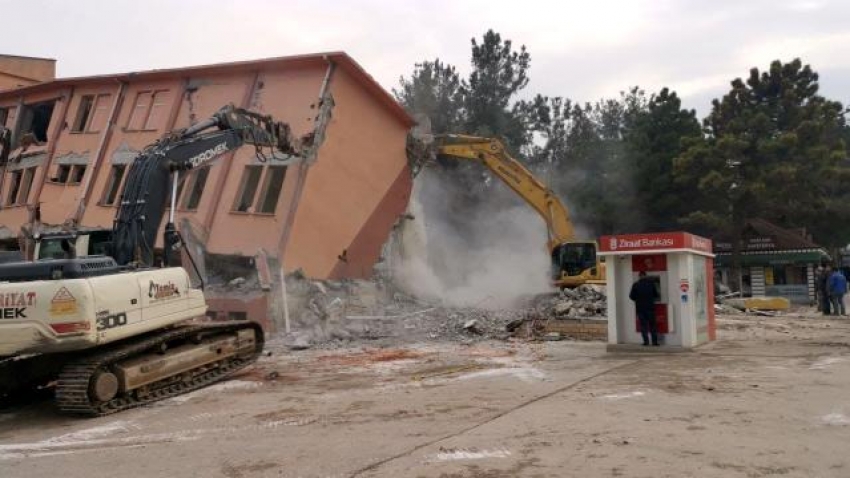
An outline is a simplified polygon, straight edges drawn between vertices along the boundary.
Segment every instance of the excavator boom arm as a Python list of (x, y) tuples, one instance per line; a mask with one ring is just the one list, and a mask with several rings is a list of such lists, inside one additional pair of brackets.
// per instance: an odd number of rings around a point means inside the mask
[[(170, 197), (174, 203), (175, 186), (180, 172), (204, 166), (224, 154), (249, 144), (257, 147), (258, 157), (265, 159), (260, 152), (260, 148), (270, 148), (274, 159), (277, 154), (296, 155), (300, 147), (293, 137), (287, 124), (275, 121), (270, 117), (228, 105), (222, 108), (205, 121), (174, 133), (143, 150), (131, 165), (113, 227), (113, 257), (120, 266), (135, 262), (152, 266), (155, 241)], [(166, 230), (167, 240), (174, 240), (173, 225), (170, 220)]]
[(479, 161), (539, 213), (546, 223), (549, 235), (549, 245), (550, 249), (559, 244), (574, 240), (575, 234), (567, 208), (550, 188), (541, 182), (522, 164), (508, 154), (502, 142), (497, 139), (460, 135), (444, 135), (437, 138), (439, 142), (437, 154), (457, 159)]

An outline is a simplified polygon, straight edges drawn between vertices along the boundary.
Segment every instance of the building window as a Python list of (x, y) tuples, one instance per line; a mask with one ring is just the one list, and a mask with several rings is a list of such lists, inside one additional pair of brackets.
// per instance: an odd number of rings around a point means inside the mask
[(94, 95), (85, 95), (81, 97), (80, 102), (74, 122), (72, 126), (71, 132), (85, 132), (94, 103)]
[(182, 206), (184, 209), (191, 210), (195, 210), (198, 208), (202, 195), (209, 173), (210, 167), (203, 167), (198, 169), (197, 169), (191, 177), (191, 185), (189, 189), (189, 194), (184, 199)]
[(282, 188), (286, 173), (286, 167), (276, 166), (269, 166), (263, 182), (262, 192), (259, 198), (256, 210), (260, 213), (274, 214)]
[(126, 131), (154, 131), (163, 128), (167, 116), (170, 97), (170, 92), (167, 90), (156, 90), (154, 91), (143, 91), (138, 93), (126, 127)]
[(47, 135), (51, 118), (54, 110), (55, 101), (47, 101), (23, 106), (22, 113), (21, 124), (15, 147), (19, 146), (22, 143), (29, 143), (34, 142), (39, 143), (45, 143), (48, 139)]
[(6, 205), (9, 206), (19, 204), (26, 204), (33, 181), (35, 173), (36, 167), (33, 167), (22, 170), (13, 171), (11, 175), (11, 181), (9, 193), (6, 199)]
[(6, 112), (5, 122), (0, 123), (0, 126), (4, 126), (8, 129), (12, 129), (14, 126), (16, 115), (16, 107), (5, 108)]
[(71, 170), (70, 177), (70, 182), (73, 184), (77, 184), (81, 183), (86, 171), (86, 165), (74, 165)]
[(111, 104), (111, 94), (101, 94), (96, 96), (94, 110), (89, 121), (87, 132), (99, 132), (107, 126)]
[(245, 168), (240, 185), (239, 191), (237, 195), (237, 199), (233, 209), (240, 212), (249, 212), (251, 206), (253, 202), (262, 171), (262, 166), (256, 166), (250, 165)]
[(112, 165), (112, 166), (102, 201), (102, 205), (113, 205), (119, 197), (119, 192), (126, 169), (127, 165), (122, 164)]
[(56, 172), (56, 176), (49, 180), (53, 183), (60, 184), (77, 184), (82, 182), (87, 166), (85, 165), (75, 165), (61, 164), (57, 166)]
[(29, 195), (33, 182), (36, 168), (32, 167), (24, 170), (19, 193), (18, 192), (17, 203), (20, 204), (27, 204)]
[(11, 177), (11, 181), (10, 185), (9, 194), (6, 201), (6, 205), (12, 205), (16, 204), (16, 200), (19, 190), (21, 182), (22, 176), (22, 171), (18, 170), (12, 172)]
[(79, 133), (84, 132), (94, 133), (99, 131), (106, 125), (111, 94), (101, 94), (99, 95), (85, 95), (81, 97), (80, 103), (71, 131)]
[(57, 168), (56, 176), (51, 181), (55, 183), (63, 184), (67, 183), (70, 176), (71, 169), (71, 165), (64, 164), (60, 164)]
[(165, 121), (168, 115), (168, 109), (170, 94), (168, 90), (161, 90), (153, 92), (150, 110), (144, 125), (144, 130), (158, 130), (164, 127)]
[(9, 109), (7, 108), (0, 108), (0, 127), (4, 127), (6, 124), (9, 114)]

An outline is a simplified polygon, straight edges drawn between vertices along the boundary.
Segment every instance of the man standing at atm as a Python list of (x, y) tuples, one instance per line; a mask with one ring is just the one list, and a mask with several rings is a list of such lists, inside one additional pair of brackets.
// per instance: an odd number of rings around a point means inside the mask
[(629, 297), (635, 304), (640, 326), (644, 346), (648, 346), (650, 335), (653, 346), (659, 346), (656, 320), (655, 316), (654, 305), (659, 298), (659, 293), (653, 281), (648, 278), (645, 271), (639, 272), (639, 280), (634, 283), (631, 289)]

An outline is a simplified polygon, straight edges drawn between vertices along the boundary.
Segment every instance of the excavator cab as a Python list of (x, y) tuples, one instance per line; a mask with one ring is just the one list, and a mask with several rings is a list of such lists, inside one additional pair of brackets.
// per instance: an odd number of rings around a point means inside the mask
[(601, 264), (597, 255), (597, 246), (595, 242), (589, 242), (576, 241), (559, 244), (552, 248), (552, 278), (556, 286), (563, 288), (576, 286), (587, 283), (604, 284), (605, 280), (604, 264)]
[(99, 255), (111, 255), (111, 230), (97, 230), (42, 234), (35, 238), (35, 246), (33, 256), (33, 260), (56, 259), (69, 258), (67, 248), (73, 248), (75, 257), (81, 257)]

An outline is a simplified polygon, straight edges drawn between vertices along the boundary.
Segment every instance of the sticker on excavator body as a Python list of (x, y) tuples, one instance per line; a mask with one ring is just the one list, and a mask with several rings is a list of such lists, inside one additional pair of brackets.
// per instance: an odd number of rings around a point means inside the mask
[(61, 287), (54, 296), (51, 301), (50, 310), (51, 315), (56, 316), (74, 315), (78, 312), (78, 307), (76, 299), (66, 287)]

